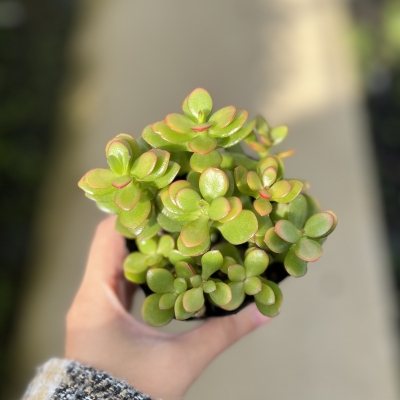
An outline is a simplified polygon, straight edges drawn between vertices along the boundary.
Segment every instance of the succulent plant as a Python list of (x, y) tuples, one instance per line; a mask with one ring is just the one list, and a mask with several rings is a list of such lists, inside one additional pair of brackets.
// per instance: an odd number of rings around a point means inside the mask
[(116, 229), (125, 236), (134, 251), (128, 255), (124, 263), (125, 278), (141, 286), (147, 295), (142, 308), (143, 319), (150, 325), (163, 326), (174, 318), (180, 320), (232, 314), (253, 300), (263, 315), (272, 316), (279, 314), (282, 302), (282, 294), (278, 284), (285, 276), (302, 277), (307, 271), (307, 263), (317, 261), (322, 253), (322, 244), (336, 227), (338, 217), (331, 211), (321, 212), (318, 202), (306, 192), (310, 186), (305, 180), (285, 178), (283, 159), (294, 152), (271, 154), (271, 148), (284, 140), (288, 132), (287, 126), (270, 127), (264, 118), (258, 117), (249, 121), (247, 111), (228, 106), (212, 113), (212, 99), (207, 91), (198, 87), (185, 99), (182, 106), (183, 114), (168, 114), (164, 120), (147, 126), (138, 140), (126, 134), (119, 134), (106, 145), (106, 155), (109, 169), (93, 169), (83, 176), (78, 184), (100, 209), (118, 215)]

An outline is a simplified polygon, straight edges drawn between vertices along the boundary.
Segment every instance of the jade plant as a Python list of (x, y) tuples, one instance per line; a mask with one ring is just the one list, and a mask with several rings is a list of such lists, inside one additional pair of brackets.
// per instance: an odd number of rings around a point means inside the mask
[(118, 215), (115, 228), (127, 238), (128, 246), (132, 251), (124, 262), (125, 278), (141, 286), (147, 295), (142, 307), (143, 318), (149, 325), (162, 326), (174, 319), (183, 320), (235, 313), (253, 300), (262, 314), (275, 317), (280, 311), (283, 297), (278, 283), (287, 276), (300, 277), (307, 273), (307, 264), (318, 260), (322, 253), (322, 244), (336, 227), (338, 217), (331, 211), (322, 212), (317, 201), (307, 193), (309, 185), (304, 179), (286, 179), (283, 159), (294, 152), (272, 153), (273, 147), (282, 142), (289, 132), (286, 126), (271, 127), (262, 116), (249, 120), (247, 111), (230, 106), (212, 112), (212, 99), (206, 90), (198, 88), (188, 95), (182, 106), (183, 114), (171, 113), (162, 120), (146, 127), (137, 140), (126, 134), (118, 134), (106, 146), (108, 169), (97, 168), (86, 173), (79, 183), (86, 196), (94, 201), (101, 210)]

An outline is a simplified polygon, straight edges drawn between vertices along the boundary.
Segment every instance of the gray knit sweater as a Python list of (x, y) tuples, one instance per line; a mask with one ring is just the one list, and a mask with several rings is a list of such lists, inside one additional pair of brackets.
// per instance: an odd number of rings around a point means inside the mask
[(102, 372), (89, 367), (84, 366), (74, 361), (58, 359), (52, 359), (38, 369), (38, 373), (30, 384), (22, 400), (120, 400), (151, 400), (150, 397), (138, 391), (123, 381), (114, 378), (106, 372)]

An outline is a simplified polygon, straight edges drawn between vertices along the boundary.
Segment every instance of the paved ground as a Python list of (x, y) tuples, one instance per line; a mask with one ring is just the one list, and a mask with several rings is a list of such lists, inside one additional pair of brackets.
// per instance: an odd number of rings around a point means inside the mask
[[(393, 326), (394, 314), (391, 282), (382, 231), (380, 205), (373, 190), (376, 178), (351, 58), (346, 44), (347, 8), (340, 1), (300, 0), (243, 1), (237, 0), (204, 0), (200, 3), (164, 0), (131, 1), (89, 0), (80, 2), (80, 13), (71, 47), (71, 74), (65, 90), (64, 116), (60, 122), (60, 133), (55, 150), (53, 167), (42, 197), (42, 209), (38, 215), (36, 242), (33, 247), (31, 282), (14, 345), (16, 365), (11, 399), (15, 397), (32, 374), (34, 366), (54, 355), (62, 355), (64, 317), (81, 277), (90, 239), (96, 223), (103, 217), (77, 188), (76, 183), (82, 174), (90, 168), (105, 165), (103, 149), (106, 142), (118, 132), (127, 132), (137, 136), (145, 125), (179, 109), (182, 100), (194, 87), (203, 86), (212, 93), (217, 107), (232, 104), (263, 114), (274, 124), (287, 123), (291, 128), (286, 148), (296, 148), (296, 154), (287, 164), (292, 176), (307, 177), (324, 208), (336, 210), (340, 220), (338, 229), (326, 245), (323, 258), (315, 265), (311, 265), (307, 276), (300, 280), (290, 279), (282, 285), (285, 298), (282, 314), (272, 323), (249, 336), (217, 359), (191, 389), (186, 399), (363, 400), (394, 400), (399, 398), (397, 383), (397, 351)], [(175, 323), (171, 329), (183, 329), (183, 324)]]

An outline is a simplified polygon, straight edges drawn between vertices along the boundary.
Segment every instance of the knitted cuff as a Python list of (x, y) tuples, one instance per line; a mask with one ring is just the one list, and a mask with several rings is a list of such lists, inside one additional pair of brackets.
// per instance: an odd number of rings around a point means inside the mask
[(150, 397), (138, 391), (123, 381), (114, 378), (106, 372), (102, 372), (89, 367), (84, 366), (74, 361), (55, 359), (51, 359), (47, 363), (40, 367), (37, 375), (31, 383), (24, 396), (23, 400), (97, 400), (151, 400)]

